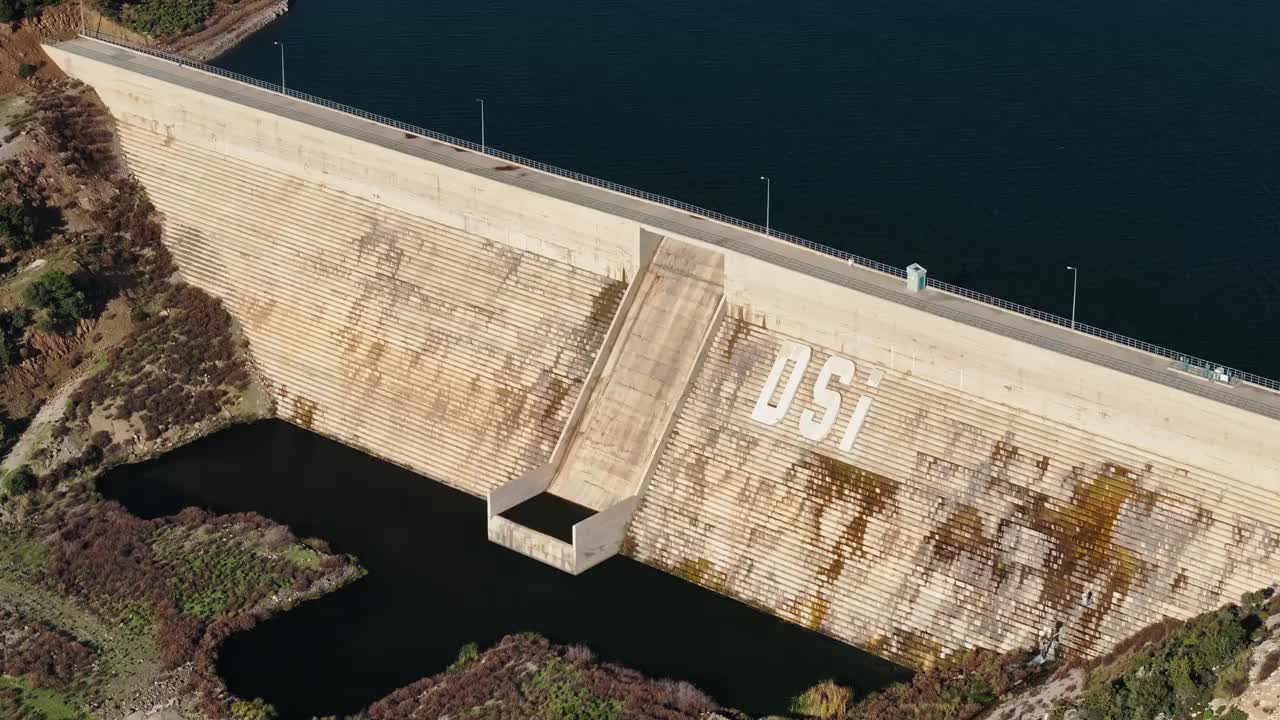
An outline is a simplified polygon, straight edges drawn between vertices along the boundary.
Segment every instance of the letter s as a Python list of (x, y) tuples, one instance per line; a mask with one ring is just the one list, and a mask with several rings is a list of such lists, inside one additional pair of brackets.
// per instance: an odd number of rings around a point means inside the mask
[(799, 425), (800, 434), (811, 441), (820, 442), (829, 434), (837, 419), (842, 398), (840, 393), (828, 387), (831, 377), (836, 376), (841, 384), (847, 385), (853, 380), (855, 373), (855, 364), (844, 357), (830, 356), (824, 364), (814, 384), (813, 395), (816, 403), (824, 409), (821, 419), (815, 420), (815, 412), (807, 408), (801, 415)]
[[(804, 375), (812, 352), (810, 347), (788, 340), (783, 343), (778, 356), (763, 387), (752, 414), (752, 418), (758, 422), (768, 425), (776, 425), (784, 418)], [(792, 361), (797, 365), (788, 378), (777, 405), (772, 405), (771, 401), (784, 372)]]

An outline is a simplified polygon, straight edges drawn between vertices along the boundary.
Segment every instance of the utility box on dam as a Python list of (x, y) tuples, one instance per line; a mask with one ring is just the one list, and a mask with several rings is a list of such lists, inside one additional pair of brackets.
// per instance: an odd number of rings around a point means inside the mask
[[(46, 48), (62, 70), (92, 86), (115, 117), (123, 152), (164, 219), (165, 238), (185, 279), (221, 298), (243, 327), (282, 417), (487, 499), (490, 537), (573, 573), (619, 552), (819, 631), (915, 666), (973, 644), (1004, 650), (1032, 644), (1060, 624), (1069, 650), (1091, 656), (1163, 616), (1188, 617), (1280, 578), (1280, 398), (1255, 384), (1227, 386), (1175, 371), (1167, 359), (942, 292), (915, 293), (899, 278), (699, 214), (486, 154), (471, 146), (292, 98), (112, 44), (81, 38)], [(509, 520), (509, 510), (545, 492), (586, 508), (565, 541)]]
[(922, 266), (917, 263), (913, 263), (906, 268), (907, 289), (912, 292), (922, 292), (927, 286), (927, 270)]

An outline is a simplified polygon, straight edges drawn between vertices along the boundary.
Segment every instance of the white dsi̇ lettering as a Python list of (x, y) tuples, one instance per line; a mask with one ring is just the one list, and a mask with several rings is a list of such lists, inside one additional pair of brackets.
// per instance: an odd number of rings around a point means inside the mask
[(851, 452), (861, 429), (866, 419), (872, 403), (872, 398), (864, 395), (860, 397), (839, 445), (840, 450), (846, 453)]
[(806, 409), (802, 412), (799, 423), (800, 434), (811, 441), (820, 442), (830, 433), (838, 417), (842, 397), (840, 393), (827, 386), (834, 375), (842, 385), (847, 385), (853, 380), (855, 373), (855, 366), (853, 362), (841, 356), (831, 356), (825, 362), (814, 384), (813, 395), (815, 403), (824, 410), (820, 419), (815, 419), (816, 413), (811, 409)]
[[(812, 353), (809, 346), (785, 340), (782, 346), (759, 397), (752, 413), (752, 419), (767, 425), (776, 425), (784, 418), (803, 378)], [(770, 404), (784, 373), (793, 362), (795, 366), (788, 377), (777, 404)]]

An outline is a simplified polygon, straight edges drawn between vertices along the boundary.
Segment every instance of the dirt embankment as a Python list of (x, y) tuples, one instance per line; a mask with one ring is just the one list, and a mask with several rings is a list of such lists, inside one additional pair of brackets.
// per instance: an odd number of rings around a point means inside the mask
[[(290, 0), (218, 0), (213, 13), (200, 28), (171, 38), (152, 39), (127, 29), (98, 12), (91, 0), (84, 10), (84, 22), (89, 29), (121, 38), (132, 43), (152, 46), (186, 55), (197, 61), (207, 62), (227, 52), (287, 12)], [(63, 75), (40, 49), (40, 43), (70, 39), (76, 35), (81, 25), (81, 7), (75, 0), (44, 8), (39, 15), (13, 23), (0, 23), (0, 98), (28, 91), (34, 83), (59, 79)], [(35, 65), (38, 69), (32, 78), (19, 77), (19, 68), (25, 64)]]
[[(0, 98), (29, 90), (34, 83), (62, 78), (60, 70), (50, 61), (40, 48), (41, 41), (56, 41), (74, 37), (79, 27), (79, 13), (76, 4), (64, 3), (46, 9), (37, 16), (14, 23), (0, 23)], [(26, 64), (37, 66), (37, 73), (31, 78), (19, 77), (19, 69)]]

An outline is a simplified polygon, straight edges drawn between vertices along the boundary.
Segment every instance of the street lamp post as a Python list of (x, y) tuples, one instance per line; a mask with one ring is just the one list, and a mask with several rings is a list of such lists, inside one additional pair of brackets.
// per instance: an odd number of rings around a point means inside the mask
[(482, 148), (487, 148), (485, 122), (485, 104), (483, 99), (477, 98), (476, 100), (480, 105), (481, 138), (481, 144)]
[(280, 48), (280, 64), (281, 86), (282, 91), (286, 89), (285, 67), (284, 50), (284, 43), (277, 41), (272, 43)]
[(771, 235), (770, 229), (771, 200), (771, 179), (765, 176), (761, 176), (760, 179), (766, 181), (766, 221), (765, 225), (766, 235)]
[(1078, 277), (1078, 268), (1074, 266), (1067, 266), (1067, 269), (1073, 272), (1073, 288), (1072, 299), (1071, 322), (1071, 329), (1076, 329), (1076, 309), (1077, 299)]

